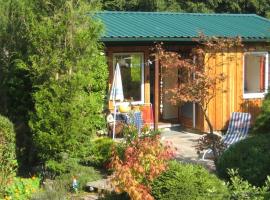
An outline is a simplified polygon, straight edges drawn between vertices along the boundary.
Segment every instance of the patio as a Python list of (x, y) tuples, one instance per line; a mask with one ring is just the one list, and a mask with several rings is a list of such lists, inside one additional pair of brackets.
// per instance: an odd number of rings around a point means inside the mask
[(201, 136), (203, 136), (198, 133), (194, 133), (193, 131), (185, 130), (183, 128), (179, 127), (175, 127), (170, 129), (165, 129), (163, 130), (161, 135), (161, 139), (163, 142), (170, 141), (171, 141), (173, 146), (177, 148), (176, 157), (176, 159), (183, 162), (196, 163), (200, 164), (204, 166), (210, 171), (215, 171), (215, 166), (213, 161), (211, 160), (206, 160), (204, 161), (200, 160), (201, 156), (200, 155), (200, 159), (194, 147), (196, 144), (197, 138), (198, 140)]

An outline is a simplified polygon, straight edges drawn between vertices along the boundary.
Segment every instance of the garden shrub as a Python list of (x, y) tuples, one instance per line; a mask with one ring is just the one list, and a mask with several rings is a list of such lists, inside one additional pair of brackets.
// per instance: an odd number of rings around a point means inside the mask
[(29, 178), (23, 178), (17, 177), (13, 179), (12, 183), (8, 186), (6, 188), (5, 195), (5, 199), (20, 200), (27, 200), (31, 198), (33, 194), (37, 192), (39, 190), (40, 180), (40, 179), (35, 177)]
[(13, 124), (6, 117), (0, 116), (0, 198), (2, 193), (3, 194), (5, 190), (5, 188), (12, 180), (14, 176), (17, 169), (16, 150), (16, 136), (14, 131)]
[(42, 173), (43, 178), (47, 178), (54, 179), (54, 178), (63, 174), (68, 173), (75, 169), (79, 166), (79, 160), (75, 158), (69, 158), (64, 155), (63, 155), (62, 159), (59, 161), (52, 160), (46, 161), (44, 170)]
[(149, 137), (153, 137), (157, 135), (160, 135), (160, 131), (158, 130), (148, 130), (150, 129), (146, 126), (142, 127), (141, 132), (142, 133), (138, 134), (138, 131), (137, 127), (133, 124), (129, 124), (123, 128), (123, 135), (125, 140), (127, 144), (129, 144), (133, 141), (139, 138)]
[(114, 142), (111, 138), (103, 137), (105, 138), (98, 138), (93, 140), (90, 147), (89, 146), (89, 151), (86, 157), (82, 159), (82, 162), (88, 165), (92, 165), (98, 167), (105, 167), (108, 163), (110, 159), (112, 156), (112, 148), (115, 143)]
[(263, 102), (263, 103), (260, 114), (259, 115), (256, 120), (254, 125), (252, 129), (252, 133), (257, 134), (261, 134), (270, 133), (270, 93), (268, 93)]
[(168, 145), (164, 146), (160, 141), (160, 135), (156, 135), (151, 137), (146, 137), (134, 139), (131, 143), (127, 144), (124, 154), (123, 158), (120, 157), (117, 151), (114, 151), (112, 161), (110, 164), (113, 171), (112, 179), (112, 183), (117, 193), (125, 192), (129, 195), (131, 199), (137, 199), (154, 200), (150, 193), (150, 185), (154, 178), (163, 172), (167, 167), (167, 161), (171, 159), (174, 155), (174, 149)]
[(228, 173), (230, 176), (230, 181), (227, 185), (230, 193), (230, 199), (235, 200), (266, 200), (270, 199), (270, 177), (268, 177), (265, 183), (266, 184), (261, 187), (257, 187), (252, 185), (247, 181), (243, 180), (239, 175), (237, 170), (228, 169)]
[(228, 169), (238, 169), (239, 175), (245, 180), (256, 186), (260, 186), (265, 183), (266, 178), (270, 173), (270, 134), (264, 134), (266, 135), (260, 134), (262, 135), (257, 135), (243, 140), (235, 144), (230, 146), (220, 157), (217, 162), (217, 169), (218, 175), (222, 178), (229, 179)]
[(153, 181), (152, 186), (152, 194), (156, 200), (169, 200), (173, 199), (182, 200), (192, 199), (201, 200), (207, 200), (211, 199), (216, 200), (220, 199), (221, 200), (225, 199), (228, 195), (228, 191), (226, 187), (225, 183), (220, 180), (214, 175), (209, 173), (206, 169), (199, 165), (190, 164), (184, 163), (180, 163), (176, 161), (169, 162), (169, 169), (165, 171)]

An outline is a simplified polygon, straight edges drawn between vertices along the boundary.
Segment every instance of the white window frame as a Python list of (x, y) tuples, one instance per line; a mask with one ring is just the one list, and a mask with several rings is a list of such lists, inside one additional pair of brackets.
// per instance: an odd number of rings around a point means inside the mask
[[(259, 98), (264, 98), (268, 90), (268, 86), (269, 86), (268, 82), (269, 74), (268, 76), (269, 63), (268, 52), (245, 52), (243, 56), (243, 97), (244, 99)], [(245, 93), (245, 55), (261, 55), (265, 56), (265, 90), (264, 92), (256, 93)]]
[[(115, 62), (114, 64), (115, 60), (114, 58), (115, 56), (124, 55), (128, 55), (132, 54), (139, 55), (142, 57), (141, 64), (141, 101), (137, 101), (129, 102), (133, 105), (137, 105), (144, 104), (144, 95), (145, 97), (144, 88), (144, 53), (142, 52), (120, 52), (118, 53), (114, 53), (112, 54), (113, 58), (113, 72), (114, 72), (116, 64)], [(116, 105), (122, 104), (120, 103), (116, 103)], [(125, 93), (124, 96), (125, 98)]]

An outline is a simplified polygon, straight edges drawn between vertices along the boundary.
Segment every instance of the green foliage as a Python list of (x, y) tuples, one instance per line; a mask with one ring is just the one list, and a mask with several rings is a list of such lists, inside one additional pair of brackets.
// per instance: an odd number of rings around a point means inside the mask
[(270, 94), (268, 94), (264, 100), (263, 103), (260, 114), (257, 118), (253, 127), (252, 132), (252, 133), (256, 134), (263, 133), (261, 134), (270, 133)]
[(77, 179), (78, 183), (78, 188), (79, 190), (83, 190), (85, 187), (87, 182), (95, 181), (96, 180), (101, 179), (101, 175), (92, 167), (78, 165), (69, 172), (70, 173), (63, 174), (60, 176), (56, 178), (56, 182), (61, 182), (62, 185), (64, 185), (67, 191), (71, 191), (71, 187), (73, 178), (74, 177)]
[(108, 163), (109, 162), (112, 155), (113, 145), (115, 144), (113, 140), (109, 138), (103, 137), (105, 138), (98, 138), (92, 141), (90, 148), (86, 155), (81, 161), (82, 162), (88, 165), (92, 165), (98, 167), (105, 167)]
[(101, 53), (101, 44), (98, 42), (101, 31), (101, 25), (91, 19), (91, 15), (85, 15), (93, 9), (87, 1), (81, 0), (71, 1), (73, 0), (55, 2), (53, 1), (38, 0), (33, 2), (33, 12), (39, 13), (32, 16), (32, 20), (29, 26), (29, 38), (33, 46), (30, 58), (31, 64), (28, 68), (35, 91), (33, 95), (35, 111), (32, 112), (29, 124), (34, 134), (34, 142), (38, 152), (38, 156), (42, 161), (51, 160), (60, 160), (63, 153), (68, 154), (69, 157), (80, 157), (82, 152), (88, 147), (92, 136), (99, 129), (105, 126), (105, 122), (102, 113), (107, 83), (107, 66), (105, 62), (105, 58)]
[(26, 16), (29, 12), (30, 8), (28, 4), (28, 0), (0, 0), (0, 11), (1, 15), (0, 30), (0, 75), (1, 73), (0, 82), (0, 88), (1, 92), (0, 101), (1, 106), (0, 113), (6, 116), (14, 122), (17, 134), (17, 145), (18, 161), (20, 165), (31, 159), (31, 136), (28, 126), (27, 128), (28, 118), (28, 112), (33, 107), (31, 95), (32, 86), (28, 72), (25, 68), (27, 61), (29, 46), (29, 42), (26, 36)]
[(156, 137), (154, 136), (160, 135), (160, 131), (158, 130), (148, 130), (150, 129), (146, 126), (141, 129), (141, 132), (139, 136), (138, 130), (135, 125), (131, 124), (131, 125), (124, 126), (123, 133), (123, 135), (128, 146), (132, 141), (133, 141), (139, 138), (152, 137)]
[(22, 178), (16, 177), (11, 184), (7, 187), (6, 188), (5, 199), (20, 200), (27, 200), (31, 198), (34, 193), (38, 191), (40, 182), (40, 179), (35, 177), (29, 178)]
[(239, 142), (234, 145), (230, 146), (220, 157), (217, 162), (217, 171), (219, 176), (228, 180), (229, 178), (228, 169), (238, 169), (239, 174), (243, 179), (249, 181), (252, 185), (261, 186), (265, 181), (267, 176), (270, 172), (270, 137), (269, 133), (264, 135), (257, 135), (253, 137), (248, 138)]
[(12, 181), (13, 178), (17, 169), (16, 151), (15, 147), (16, 141), (16, 136), (14, 131), (13, 124), (6, 117), (0, 116), (0, 198), (2, 193), (4, 192), (6, 187), (10, 181)]
[(230, 175), (230, 182), (228, 185), (228, 186), (230, 193), (230, 199), (235, 200), (265, 200), (270, 198), (270, 177), (268, 177), (266, 183), (265, 181), (265, 185), (261, 187), (257, 187), (253, 186), (247, 181), (245, 181), (239, 176), (238, 171), (239, 170), (230, 170), (232, 169), (228, 170), (228, 174)]
[(60, 161), (50, 160), (46, 161), (45, 166), (45, 168), (43, 174), (44, 178), (49, 178), (53, 179), (56, 177), (66, 173), (69, 173), (78, 167), (79, 167), (79, 160), (75, 158), (69, 158), (67, 154), (62, 154), (62, 157)]
[(101, 175), (93, 168), (80, 165), (77, 165), (72, 168), (70, 172), (61, 175), (57, 177), (52, 181), (46, 180), (45, 185), (40, 192), (35, 194), (32, 199), (34, 200), (61, 199), (70, 199), (70, 193), (72, 190), (72, 181), (74, 177), (77, 179), (78, 183), (78, 190), (82, 192), (87, 182), (93, 181), (97, 180), (101, 178)]
[(139, 133), (138, 135), (138, 130), (135, 125), (131, 125), (133, 124), (125, 126), (124, 125), (123, 131), (123, 135), (127, 143), (128, 144), (129, 144), (138, 137)]
[(192, 164), (188, 164), (180, 163), (176, 161), (172, 161), (169, 165), (169, 169), (164, 172), (160, 176), (156, 178), (152, 184), (152, 194), (156, 200), (169, 200), (174, 199), (183, 200), (190, 199), (203, 200), (216, 199), (214, 200), (222, 199), (226, 199), (228, 192), (225, 184), (214, 175), (209, 173), (208, 171), (201, 166)]
[(269, 17), (270, 15), (270, 4), (269, 0), (240, 0), (236, 1), (220, 0), (207, 0), (209, 1), (201, 0), (187, 0), (183, 1), (173, 0), (132, 0), (128, 1), (118, 0), (100, 0), (101, 5), (104, 10), (114, 10), (137, 11), (156, 11), (187, 12), (214, 13), (255, 13), (262, 16)]
[[(0, 111), (15, 122), (18, 133), (18, 151), (20, 159), (26, 161), (35, 157), (35, 152), (39, 152), (38, 157), (43, 161), (59, 158), (61, 153), (67, 153), (75, 157), (86, 147), (90, 137), (98, 129), (105, 125), (101, 113), (103, 108), (106, 86), (107, 74), (107, 67), (105, 61), (105, 57), (101, 54), (102, 46), (99, 42), (99, 36), (103, 27), (91, 18), (92, 13), (95, 9), (96, 3), (90, 3), (86, 0), (61, 0), (57, 1), (51, 0), (0, 0), (1, 21), (0, 36), (0, 85), (1, 95), (0, 100), (1, 106)], [(34, 146), (32, 143), (32, 132), (34, 136)], [(31, 134), (28, 124), (31, 128)]]

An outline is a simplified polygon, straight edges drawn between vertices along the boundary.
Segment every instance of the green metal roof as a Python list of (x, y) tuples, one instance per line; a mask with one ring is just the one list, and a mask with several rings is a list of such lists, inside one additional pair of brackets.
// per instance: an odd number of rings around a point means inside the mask
[(197, 37), (200, 32), (207, 36), (228, 37), (233, 37), (240, 36), (245, 41), (266, 41), (270, 39), (270, 21), (264, 18), (254, 14), (210, 14), (188, 13), (151, 12), (129, 12), (107, 11), (95, 13), (95, 17), (99, 18), (105, 25), (105, 31), (101, 40), (105, 42), (122, 41), (192, 41), (192, 39)]

